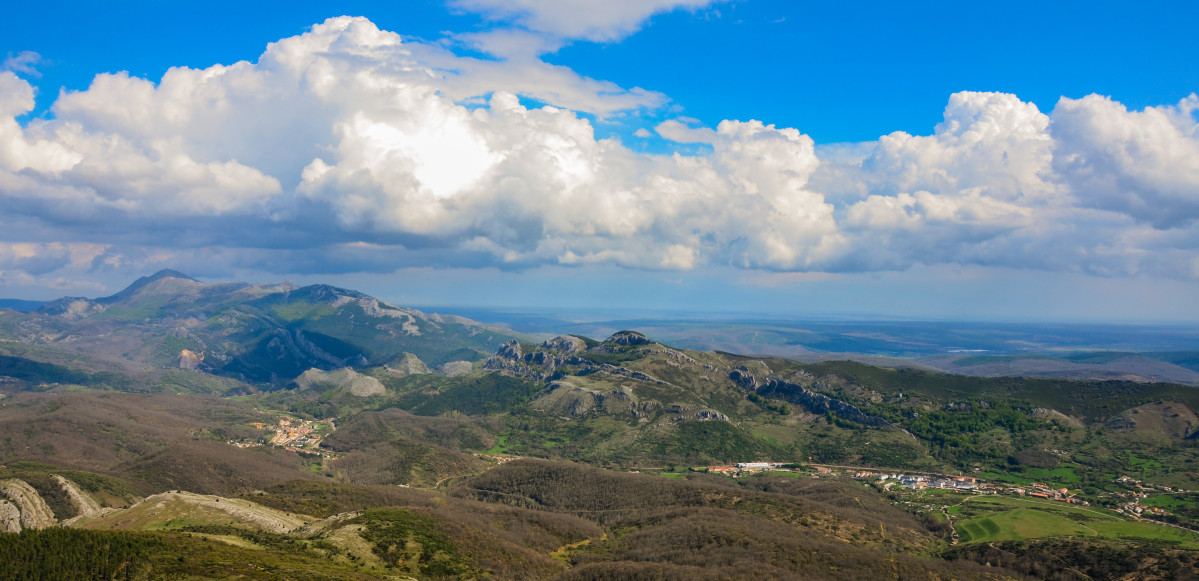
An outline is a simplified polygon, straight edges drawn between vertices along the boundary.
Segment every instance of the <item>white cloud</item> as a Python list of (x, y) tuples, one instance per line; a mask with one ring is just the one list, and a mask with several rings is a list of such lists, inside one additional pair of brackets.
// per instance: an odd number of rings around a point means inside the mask
[(1140, 200), (1151, 198), (1154, 210), (1185, 225), (1199, 202), (1191, 173), (1199, 157), (1186, 154), (1196, 146), (1192, 98), (1175, 107), (1132, 113), (1107, 99), (1092, 96), (1079, 101), (1064, 99), (1049, 116), (1012, 95), (993, 93), (958, 93), (951, 97), (942, 122), (931, 136), (915, 136), (900, 132), (881, 137), (869, 156), (859, 163), (847, 158), (817, 172), (813, 186), (846, 202), (840, 225), (853, 247), (843, 266), (851, 270), (904, 269), (916, 264), (977, 264), (1079, 271), (1110, 276), (1143, 273), (1190, 277), (1193, 251), (1178, 236), (1172, 242), (1134, 224), (1154, 216)]
[(1034, 104), (1021, 102), (1016, 96), (1008, 94), (963, 92), (952, 95), (945, 110), (944, 121), (936, 126), (933, 136), (913, 136), (901, 131), (881, 137), (873, 152), (862, 164), (872, 191), (883, 194), (904, 191), (926, 190), (935, 193), (954, 193), (970, 188), (978, 188), (988, 196), (1031, 204), (1040, 203), (1056, 193), (1052, 184), (1047, 182), (1052, 156), (1052, 141), (1047, 131), (1049, 117), (1041, 113)]
[(1069, 185), (1079, 204), (1088, 207), (1125, 213), (1162, 229), (1193, 224), (1199, 216), (1199, 123), (1194, 114), (1199, 107), (1199, 96), (1192, 95), (1175, 106), (1148, 108), (1142, 111), (1129, 111), (1121, 104), (1099, 95), (1092, 95), (1076, 100), (1063, 98), (1054, 110), (1051, 130), (1054, 141), (1054, 167)]
[(716, 0), (452, 0), (450, 5), (466, 10), (482, 14), (488, 18), (513, 22), (529, 30), (551, 35), (555, 37), (605, 42), (618, 40), (639, 30), (645, 20), (656, 14), (681, 8), (696, 9), (713, 4)]
[[(712, 129), (680, 116), (654, 128), (666, 140), (706, 144), (693, 155), (651, 155), (635, 152), (614, 138), (598, 139), (585, 111), (602, 117), (659, 106), (666, 98), (580, 77), (568, 69), (534, 61), (489, 61), (458, 57), (445, 47), (407, 42), (363, 19), (342, 17), (314, 26), (309, 33), (272, 43), (258, 60), (202, 69), (172, 68), (157, 84), (125, 74), (98, 75), (88, 90), (60, 95), (49, 120), (15, 121), (34, 106), (34, 88), (11, 72), (0, 72), (0, 240), (47, 258), (40, 262), (0, 250), (0, 269), (44, 278), (64, 268), (113, 270), (184, 263), (212, 269), (274, 269), (281, 272), (390, 272), (404, 265), (523, 268), (557, 264), (681, 270), (723, 265), (744, 269), (811, 272), (900, 270), (923, 264), (1003, 266), (1126, 276), (1146, 273), (1199, 278), (1199, 199), (1198, 98), (1137, 112), (1105, 98), (1064, 99), (1049, 115), (1007, 93), (960, 93), (950, 96), (943, 120), (929, 136), (892, 133), (872, 143), (820, 148), (798, 130), (754, 121), (725, 120)], [(49, 245), (65, 240), (103, 250), (82, 263)], [(532, 107), (517, 94), (556, 105)]]
[(662, 137), (678, 143), (698, 143), (711, 144), (716, 141), (717, 135), (714, 130), (704, 127), (694, 127), (677, 119), (673, 119), (662, 122), (655, 127), (655, 131)]

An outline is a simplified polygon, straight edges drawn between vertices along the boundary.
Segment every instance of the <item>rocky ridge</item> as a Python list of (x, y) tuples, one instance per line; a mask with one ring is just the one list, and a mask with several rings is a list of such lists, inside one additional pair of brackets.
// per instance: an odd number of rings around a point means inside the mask
[(763, 396), (775, 397), (800, 406), (812, 413), (823, 414), (831, 411), (841, 418), (867, 426), (880, 427), (890, 425), (882, 418), (867, 414), (851, 404), (811, 391), (800, 385), (772, 377), (760, 379), (751, 373), (749, 369), (743, 366), (730, 371), (729, 378), (740, 387)]
[(562, 368), (570, 366), (572, 375), (585, 376), (599, 373), (663, 385), (668, 384), (645, 373), (608, 363), (597, 363), (579, 355), (592, 354), (603, 355), (627, 351), (627, 347), (657, 344), (640, 334), (630, 331), (623, 331), (613, 335), (595, 347), (587, 348), (585, 340), (572, 336), (560, 336), (544, 341), (525, 354), (525, 348), (520, 342), (513, 340), (501, 345), (495, 354), (486, 361), (483, 368), (526, 380), (538, 382), (559, 379), (564, 375)]

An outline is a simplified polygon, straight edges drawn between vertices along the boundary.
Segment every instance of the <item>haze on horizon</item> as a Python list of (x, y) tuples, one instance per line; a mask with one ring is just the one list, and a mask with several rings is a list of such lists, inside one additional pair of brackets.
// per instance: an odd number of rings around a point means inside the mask
[(205, 280), (324, 282), (361, 290), (399, 304), (733, 312), (935, 319), (1199, 322), (1199, 73), (1188, 55), (1199, 7), (1184, 2), (1152, 2), (1131, 15), (1121, 3), (1012, 4), (999, 13), (936, 2), (900, 10), (883, 3), (851, 10), (764, 0), (545, 1), (446, 0), (410, 4), (358, 3), (343, 17), (310, 2), (248, 8), (217, 2), (203, 15), (141, 1), (117, 7), (64, 6), (59, 20), (39, 18), (37, 7), (15, 7), (0, 31), (0, 248), (0, 297), (29, 299), (106, 295), (159, 268), (174, 268)]

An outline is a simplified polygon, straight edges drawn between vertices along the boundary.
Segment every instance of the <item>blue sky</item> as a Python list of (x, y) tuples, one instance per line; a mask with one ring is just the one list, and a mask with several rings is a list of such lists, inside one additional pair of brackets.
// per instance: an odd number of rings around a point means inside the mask
[(187, 5), (157, 2), (58, 3), (53, 18), (37, 5), (9, 6), (0, 34), (0, 169), (0, 295), (22, 298), (105, 294), (156, 268), (173, 267), (210, 279), (323, 281), (354, 287), (403, 303), (756, 311), (889, 317), (1060, 320), (1199, 321), (1199, 98), (1199, 68), (1192, 55), (1195, 3), (1017, 2), (994, 5), (678, 0), (436, 0), (340, 3), (336, 13), (316, 2)]
[[(1199, 88), (1199, 68), (1194, 58), (1193, 25), (1199, 21), (1199, 4), (1181, 1), (1139, 3), (1078, 1), (985, 3), (799, 2), (783, 0), (745, 0), (655, 14), (627, 38), (612, 42), (575, 41), (545, 58), (590, 77), (663, 92), (683, 113), (712, 125), (733, 115), (800, 129), (820, 143), (868, 141), (893, 131), (926, 132), (940, 120), (946, 95), (963, 90), (1012, 92), (1048, 111), (1061, 96), (1107, 95), (1133, 108), (1176, 103)], [(300, 1), (285, 3), (207, 2), (202, 10), (182, 3), (151, 1), (61, 2), (52, 19), (38, 3), (17, 3), (0, 26), (4, 52), (34, 51), (41, 55), (38, 111), (46, 111), (58, 89), (85, 90), (96, 73), (124, 71), (155, 80), (171, 66), (205, 67), (256, 58), (267, 42), (297, 34), (332, 15), (364, 15), (384, 29), (427, 40), (506, 26), (436, 0), (408, 0), (404, 2), (342, 2), (332, 12), (326, 2)]]

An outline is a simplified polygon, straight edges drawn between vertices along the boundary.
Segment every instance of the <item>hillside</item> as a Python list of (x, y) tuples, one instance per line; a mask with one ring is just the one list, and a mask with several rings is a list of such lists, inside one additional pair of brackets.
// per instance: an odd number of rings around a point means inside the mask
[[(73, 518), (68, 529), (50, 528), (51, 520), (23, 528), (21, 534), (0, 534), (0, 575), (10, 579), (30, 575), (30, 553), (53, 542), (57, 551), (38, 558), (39, 572), (70, 570), (81, 560), (106, 577), (125, 567), (146, 579), (185, 573), (200, 578), (222, 578), (233, 573), (250, 578), (291, 577), (303, 570), (301, 578), (388, 578), (404, 574), (419, 578), (600, 578), (613, 575), (662, 578), (748, 578), (752, 575), (800, 579), (864, 579), (887, 572), (908, 576), (943, 576), (961, 579), (1004, 579), (1012, 575), (966, 562), (944, 561), (933, 556), (938, 534), (869, 491), (839, 484), (763, 479), (741, 485), (701, 479), (682, 481), (607, 472), (570, 464), (526, 461), (507, 464), (444, 492), (378, 487), (289, 482), (239, 498), (171, 491)], [(80, 504), (92, 498), (94, 487), (76, 487)], [(90, 552), (94, 546), (107, 547), (108, 556)]]
[(312, 367), (325, 370), (385, 364), (410, 353), (431, 368), (455, 361), (479, 361), (514, 334), (457, 317), (443, 317), (395, 307), (358, 292), (322, 285), (297, 288), (291, 284), (203, 283), (175, 271), (166, 270), (140, 279), (115, 295), (94, 299), (69, 297), (50, 302), (33, 313), (0, 312), (0, 339), (43, 348), (28, 357), (46, 363), (61, 364), (63, 359), (81, 355), (122, 366), (127, 373), (151, 382), (157, 379), (155, 371), (173, 368), (195, 369), (256, 385), (288, 382)]

